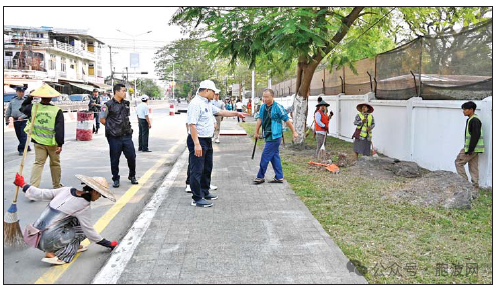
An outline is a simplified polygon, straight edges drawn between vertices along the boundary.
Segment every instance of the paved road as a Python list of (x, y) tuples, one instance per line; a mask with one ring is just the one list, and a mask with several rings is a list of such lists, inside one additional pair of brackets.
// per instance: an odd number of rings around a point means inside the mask
[[(129, 198), (128, 202), (122, 205), (121, 209), (115, 207), (115, 204), (105, 199), (100, 199), (92, 205), (92, 218), (95, 226), (102, 229), (102, 237), (119, 240), (123, 237), (153, 193), (185, 147), (186, 132), (185, 127), (186, 114), (169, 116), (168, 111), (162, 108), (153, 111), (153, 124), (150, 134), (150, 153), (137, 152), (137, 178), (145, 181), (133, 187), (126, 178), (128, 171), (126, 160), (122, 155), (120, 163), (121, 187), (114, 191), (119, 202)], [(41, 251), (30, 248), (18, 251), (4, 247), (4, 284), (31, 284), (37, 282), (71, 284), (89, 284), (110, 254), (105, 248), (92, 244), (87, 252), (79, 257), (67, 267), (53, 267), (40, 261), (43, 256)], [(103, 176), (111, 183), (110, 163), (108, 145), (103, 130), (90, 141), (75, 141), (75, 122), (66, 122), (66, 140), (61, 157), (62, 169), (62, 184), (80, 188), (80, 184), (74, 175), (79, 173), (94, 176)], [(4, 211), (10, 206), (16, 188), (12, 183), (14, 177), (19, 168), (21, 157), (16, 153), (17, 140), (13, 131), (5, 130), (4, 135)], [(18, 212), (21, 228), (24, 229), (25, 225), (35, 221), (46, 206), (48, 202), (30, 202), (21, 194), (18, 201)], [(51, 188), (51, 177), (48, 165), (46, 163), (40, 188)], [(28, 181), (34, 157), (34, 152), (30, 152), (27, 157), (23, 174)], [(136, 119), (131, 118), (134, 131), (133, 138), (136, 149), (138, 133)], [(108, 215), (111, 208), (115, 216)]]

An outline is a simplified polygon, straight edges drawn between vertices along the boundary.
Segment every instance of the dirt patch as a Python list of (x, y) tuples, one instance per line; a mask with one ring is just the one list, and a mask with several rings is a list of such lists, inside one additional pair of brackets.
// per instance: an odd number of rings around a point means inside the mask
[(384, 198), (389, 198), (393, 200), (404, 200), (420, 206), (451, 208), (466, 209), (470, 209), (472, 200), (478, 197), (478, 191), (469, 183), (457, 174), (452, 172), (444, 171), (435, 171), (429, 173), (422, 177), (407, 183), (403, 188), (392, 193), (388, 196), (384, 196)]

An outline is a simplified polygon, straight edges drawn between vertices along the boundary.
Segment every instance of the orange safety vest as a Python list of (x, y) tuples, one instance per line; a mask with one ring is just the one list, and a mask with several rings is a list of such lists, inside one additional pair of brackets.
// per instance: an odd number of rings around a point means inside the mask
[[(322, 110), (317, 110), (319, 111), (315, 112), (314, 119), (315, 117), (315, 131), (326, 131), (327, 127), (328, 129), (329, 121), (329, 116), (325, 114), (324, 113)], [(316, 113), (319, 112), (320, 112), (321, 116), (321, 122), (325, 124), (326, 128), (324, 128), (320, 127), (316, 121)]]

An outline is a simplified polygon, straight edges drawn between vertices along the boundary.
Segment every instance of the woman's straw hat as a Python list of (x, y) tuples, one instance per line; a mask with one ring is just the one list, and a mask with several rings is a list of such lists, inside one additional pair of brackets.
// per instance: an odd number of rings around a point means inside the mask
[(374, 108), (370, 105), (366, 103), (360, 103), (362, 104), (358, 104), (357, 107), (356, 107), (359, 112), (361, 112), (362, 106), (367, 106), (368, 108), (368, 113), (372, 113), (374, 110)]
[(109, 187), (108, 183), (104, 177), (90, 177), (78, 174), (74, 176), (80, 180), (80, 181), (93, 189), (99, 193), (104, 197), (109, 199), (114, 202), (116, 201), (116, 200), (113, 194), (109, 189)]

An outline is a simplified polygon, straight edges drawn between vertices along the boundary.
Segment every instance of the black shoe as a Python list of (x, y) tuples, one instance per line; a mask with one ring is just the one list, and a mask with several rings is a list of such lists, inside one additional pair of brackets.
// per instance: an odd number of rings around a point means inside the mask
[(19, 156), (22, 156), (23, 154), (23, 152), (19, 152), (21, 151), (18, 152)]
[(96, 129), (95, 134), (98, 134), (98, 129)]
[(138, 184), (138, 182), (135, 177), (128, 177), (128, 178), (131, 182), (131, 184)]
[(29, 146), (27, 151), (29, 151), (27, 152), (32, 151), (30, 147)]
[(148, 149), (146, 150), (142, 150), (142, 152), (152, 152), (152, 151)]
[(119, 180), (114, 180), (113, 182), (113, 186), (114, 188), (118, 188), (120, 185), (120, 184)]
[(138, 151), (144, 151), (142, 149), (138, 149)]

